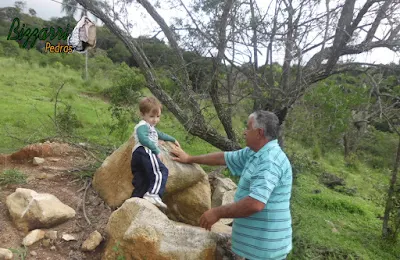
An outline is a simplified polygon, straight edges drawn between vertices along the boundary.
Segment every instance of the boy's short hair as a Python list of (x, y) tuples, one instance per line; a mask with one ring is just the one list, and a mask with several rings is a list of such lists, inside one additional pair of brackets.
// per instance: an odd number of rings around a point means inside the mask
[(146, 114), (150, 112), (153, 113), (157, 113), (159, 109), (160, 111), (162, 108), (162, 104), (154, 97), (145, 97), (141, 99), (139, 103), (139, 109), (142, 114)]

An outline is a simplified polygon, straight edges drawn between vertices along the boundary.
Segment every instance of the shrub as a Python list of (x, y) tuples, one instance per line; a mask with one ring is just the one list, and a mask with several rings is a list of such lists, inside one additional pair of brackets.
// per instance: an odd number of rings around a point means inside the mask
[(2, 53), (0, 53), (1, 54), (7, 57), (18, 57), (21, 53), (22, 50), (21, 49), (19, 45), (16, 41), (8, 40), (4, 37), (5, 38), (0, 38), (0, 44), (2, 51)]
[(359, 149), (360, 160), (361, 159), (366, 162), (372, 167), (381, 169), (386, 168), (392, 168), (394, 163), (397, 146), (397, 140), (396, 134), (390, 134), (379, 131), (371, 128), (367, 135), (363, 139), (360, 144)]
[(26, 179), (28, 177), (23, 173), (16, 169), (10, 169), (3, 171), (0, 175), (0, 185), (15, 184), (19, 184), (26, 183)]
[(72, 110), (72, 106), (67, 104), (66, 103), (65, 109), (62, 110), (58, 112), (55, 120), (56, 120), (58, 128), (63, 132), (67, 134), (72, 134), (76, 128), (81, 128), (83, 127), (82, 123), (78, 120), (77, 116)]

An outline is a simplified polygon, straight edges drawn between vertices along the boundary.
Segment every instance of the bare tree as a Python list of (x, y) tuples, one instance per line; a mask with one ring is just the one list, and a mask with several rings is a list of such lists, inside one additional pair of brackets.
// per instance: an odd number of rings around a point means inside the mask
[[(397, 179), (400, 166), (400, 127), (399, 129), (400, 121), (400, 93), (393, 92), (392, 86), (387, 87), (378, 80), (384, 76), (373, 76), (367, 73), (372, 86), (371, 93), (375, 98), (373, 113), (370, 113), (368, 120), (374, 117), (380, 118), (386, 121), (392, 131), (396, 133), (399, 139), (390, 181), (386, 201), (382, 227), (382, 238), (387, 239), (396, 240), (400, 230), (400, 193)], [(395, 68), (394, 73), (399, 72), (398, 66), (391, 66), (390, 69)], [(397, 82), (399, 81), (400, 77), (397, 77)]]
[(19, 11), (20, 12), (24, 11), (24, 8), (25, 10), (27, 3), (26, 5), (26, 1), (16, 1), (15, 0), (14, 5)]
[[(177, 62), (170, 71), (181, 93), (172, 96), (163, 90), (152, 65), (148, 60), (141, 47), (128, 33), (121, 20), (121, 16), (114, 7), (103, 1), (87, 0), (75, 0), (100, 19), (116, 35), (123, 41), (144, 74), (151, 92), (168, 108), (190, 133), (223, 150), (239, 149), (233, 129), (229, 107), (246, 97), (237, 96), (236, 100), (232, 100), (232, 91), (229, 101), (218, 79), (222, 65), (228, 63), (253, 83), (253, 94), (252, 99), (256, 101), (254, 108), (261, 108), (274, 111), (283, 123), (287, 112), (312, 84), (344, 70), (337, 66), (339, 59), (345, 55), (358, 54), (369, 51), (375, 48), (383, 47), (393, 50), (398, 50), (400, 39), (398, 35), (400, 28), (400, 2), (392, 0), (367, 0), (363, 3), (355, 0), (347, 0), (333, 3), (325, 2), (326, 10), (322, 11), (314, 1), (276, 0), (265, 10), (259, 9), (254, 0), (244, 1), (200, 1), (204, 5), (211, 5), (215, 7), (212, 12), (194, 5), (184, 6), (183, 2), (174, 3), (187, 12), (188, 25), (183, 28), (173, 28), (167, 24), (155, 7), (147, 0), (137, 1), (157, 24), (167, 39), (177, 58)], [(195, 97), (188, 75), (186, 62), (183, 58), (177, 30), (183, 35), (190, 33), (197, 36), (196, 40), (213, 60), (213, 67), (209, 91), (216, 113), (226, 133), (226, 137), (208, 124), (200, 103)], [(274, 63), (279, 62), (273, 54), (282, 50), (284, 54), (282, 72), (279, 76), (273, 69)], [(258, 53), (266, 49), (266, 63), (262, 72), (258, 71)], [(248, 55), (252, 69), (248, 70), (237, 61), (239, 56)], [(129, 0), (120, 1), (116, 4), (125, 5), (133, 2)], [(378, 28), (385, 28), (385, 34), (378, 33)], [(239, 8), (244, 11), (238, 13)]]
[(36, 12), (33, 8), (29, 8), (29, 14), (32, 16), (36, 16), (37, 13)]
[[(395, 162), (393, 167), (392, 174), (390, 181), (389, 188), (386, 201), (385, 210), (383, 219), (382, 230), (382, 235), (384, 239), (396, 239), (400, 230), (400, 214), (398, 208), (398, 204), (395, 208), (395, 201), (399, 199), (398, 191), (395, 190), (398, 185), (397, 183), (399, 167), (400, 167), (400, 132), (399, 134), (399, 139)], [(389, 228), (390, 218), (391, 213), (395, 216), (393, 221), (393, 216), (391, 222), (394, 222), (393, 229)]]

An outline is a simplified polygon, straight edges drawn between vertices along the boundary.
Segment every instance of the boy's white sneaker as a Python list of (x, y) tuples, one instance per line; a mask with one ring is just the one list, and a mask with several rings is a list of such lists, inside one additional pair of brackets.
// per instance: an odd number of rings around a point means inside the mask
[(168, 209), (167, 208), (167, 205), (164, 203), (162, 201), (158, 194), (151, 194), (147, 192), (146, 193), (143, 197), (143, 199), (145, 199), (156, 206), (164, 210)]

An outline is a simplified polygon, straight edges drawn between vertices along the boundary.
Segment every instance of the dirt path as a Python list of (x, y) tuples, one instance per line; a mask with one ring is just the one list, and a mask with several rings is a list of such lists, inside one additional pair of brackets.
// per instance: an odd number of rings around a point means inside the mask
[[(89, 225), (85, 219), (82, 208), (82, 204), (84, 192), (85, 181), (79, 178), (77, 169), (83, 168), (93, 163), (91, 159), (76, 151), (72, 152), (63, 152), (63, 155), (49, 157), (45, 157), (46, 162), (38, 166), (34, 166), (30, 160), (20, 163), (13, 163), (9, 162), (0, 164), (0, 173), (7, 169), (16, 169), (24, 173), (28, 176), (26, 184), (12, 184), (5, 186), (0, 186), (0, 248), (11, 248), (21, 253), (27, 253), (25, 259), (47, 259), (51, 260), (56, 259), (100, 259), (104, 245), (104, 240), (94, 252), (82, 252), (80, 249), (83, 242), (89, 235), (93, 231), (98, 230), (105, 238), (105, 228), (109, 217), (112, 212), (97, 195), (91, 186), (87, 190), (85, 207), (86, 213), (92, 225)], [(6, 206), (6, 197), (15, 191), (18, 187), (31, 189), (39, 193), (49, 193), (55, 195), (60, 201), (76, 210), (76, 215), (74, 219), (50, 229), (58, 231), (58, 239), (54, 241), (50, 241), (50, 245), (43, 240), (36, 243), (28, 248), (24, 249), (21, 243), (26, 234), (16, 229), (12, 222)], [(64, 232), (73, 235), (78, 241), (65, 241), (60, 238)], [(14, 259), (24, 259), (20, 257)], [(14, 256), (19, 255), (16, 252)]]

